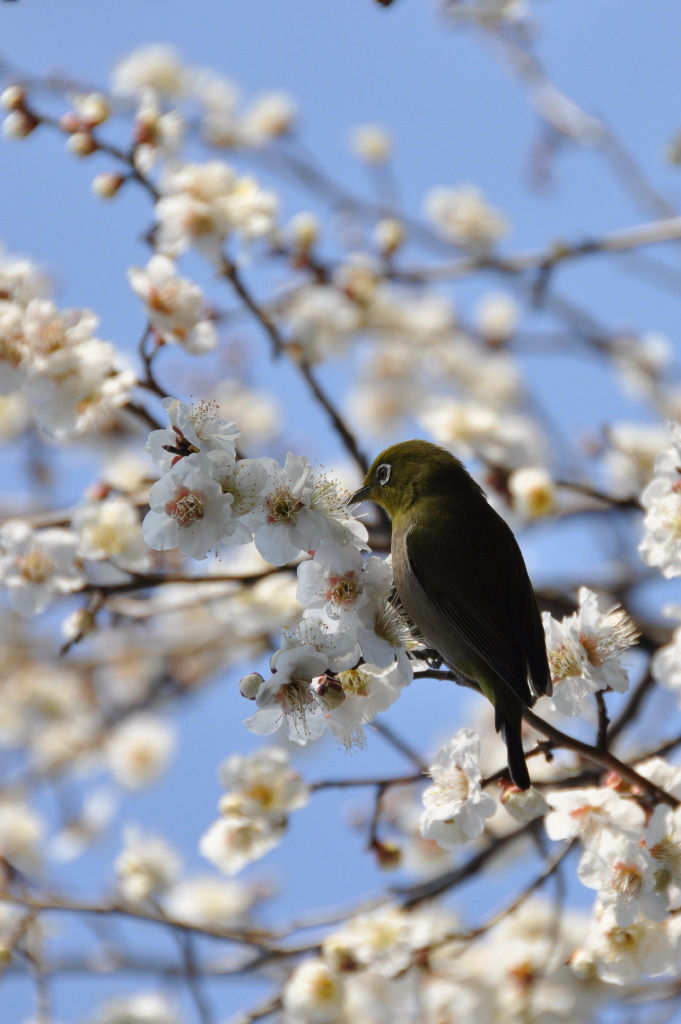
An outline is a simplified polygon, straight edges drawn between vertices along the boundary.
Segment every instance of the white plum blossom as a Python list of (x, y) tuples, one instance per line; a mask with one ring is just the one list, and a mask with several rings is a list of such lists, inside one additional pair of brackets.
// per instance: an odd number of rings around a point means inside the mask
[(283, 748), (265, 747), (250, 755), (232, 755), (220, 766), (220, 781), (227, 792), (220, 802), (222, 813), (238, 813), (246, 817), (263, 817), (279, 823), (289, 812), (305, 805), (309, 798), (309, 788), (291, 767), (288, 753)]
[(213, 475), (213, 465), (207, 457), (196, 453), (182, 459), (152, 486), (149, 497), (150, 510), (143, 522), (143, 532), (146, 543), (157, 551), (180, 547), (184, 553), (200, 560), (205, 558), (208, 552), (217, 549), (221, 542), (229, 540), (237, 525), (231, 514), (232, 494), (225, 495)]
[(124, 833), (124, 848), (115, 859), (114, 867), (120, 891), (124, 898), (132, 903), (139, 903), (158, 895), (176, 882), (181, 870), (181, 862), (177, 853), (169, 843), (161, 836), (147, 834), (135, 826), (129, 826)]
[(396, 659), (405, 678), (410, 679), (412, 675), (411, 663), (406, 650), (413, 642), (411, 628), (398, 606), (386, 601), (381, 602), (375, 598), (359, 612), (357, 627), (357, 641), (363, 657), (367, 662), (382, 668), (389, 667)]
[(328, 665), (328, 657), (308, 644), (287, 650), (279, 651), (272, 660), (273, 675), (259, 687), (256, 698), (259, 711), (244, 721), (247, 728), (258, 735), (269, 735), (285, 725), (289, 739), (301, 745), (319, 737), (326, 727), (325, 709), (312, 688), (312, 680), (326, 672)]
[(134, 121), (133, 131), (136, 144), (133, 153), (134, 166), (144, 174), (148, 173), (160, 159), (169, 160), (176, 156), (181, 147), (185, 130), (185, 121), (178, 109), (164, 110), (157, 94), (150, 88), (142, 93)]
[(196, 247), (205, 257), (217, 264), (222, 259), (222, 246), (234, 231), (247, 241), (270, 235), (274, 232), (279, 203), (275, 194), (260, 187), (250, 176), (240, 177), (224, 162), (215, 160), (204, 163), (176, 163), (166, 167), (161, 180), (161, 196), (156, 205), (157, 229), (155, 241), (159, 252), (170, 257), (179, 256), (192, 246)]
[(353, 746), (364, 746), (364, 736), (362, 726), (371, 722), (377, 714), (388, 709), (399, 697), (403, 688), (411, 682), (411, 667), (409, 673), (403, 672), (400, 664), (395, 661), (387, 667), (379, 668), (373, 665), (365, 663), (353, 669), (338, 672), (336, 679), (342, 690), (342, 696), (337, 705), (331, 708), (327, 716), (328, 728), (347, 749)]
[(585, 586), (579, 590), (580, 609), (558, 623), (547, 613), (543, 614), (548, 656), (553, 686), (552, 704), (564, 715), (583, 714), (585, 697), (608, 688), (625, 693), (629, 684), (627, 673), (620, 659), (637, 640), (638, 632), (626, 612), (616, 605), (604, 610), (601, 606), (602, 600)]
[[(0, 803), (0, 860), (5, 860), (16, 869), (28, 871), (33, 870), (39, 865), (46, 826), (42, 817), (24, 802), (14, 799), (2, 799)], [(4, 874), (0, 865), (0, 877)]]
[(542, 793), (533, 786), (523, 791), (512, 785), (503, 791), (501, 797), (501, 803), (509, 815), (515, 820), (524, 823), (546, 815), (550, 809), (548, 804)]
[(46, 276), (28, 259), (7, 254), (0, 243), (0, 303), (16, 303), (21, 307), (26, 307), (32, 299), (45, 298), (49, 291), (49, 285)]
[(545, 818), (545, 826), (547, 834), (551, 840), (570, 840), (578, 837), (584, 845), (597, 844), (604, 829), (613, 829), (634, 837), (642, 835), (646, 815), (641, 807), (632, 797), (622, 796), (613, 789), (591, 787), (547, 793), (546, 799), (552, 810)]
[(421, 818), (420, 829), (424, 838), (434, 840), (445, 849), (452, 849), (459, 845), (480, 837), (485, 829), (485, 820), (494, 814), (497, 806), (495, 801), (482, 791), (479, 765), (480, 743), (477, 734), (469, 729), (462, 729), (445, 745), (438, 751), (434, 762), (428, 770), (434, 782), (423, 794), (424, 811)]
[(178, 276), (174, 262), (166, 256), (157, 253), (150, 259), (145, 268), (133, 267), (128, 270), (128, 276), (132, 289), (144, 302), (150, 322), (157, 336), (167, 344), (178, 344), (191, 354), (200, 355), (215, 348), (218, 339), (214, 323), (207, 318), (202, 288), (190, 281)]
[(538, 429), (536, 422), (528, 416), (515, 412), (500, 411), (492, 405), (476, 400), (447, 397), (430, 399), (419, 414), (419, 420), (431, 434), (435, 442), (451, 449), (461, 459), (478, 458), (485, 462), (513, 469), (542, 462), (546, 446), (546, 438)]
[(504, 217), (488, 205), (478, 188), (469, 184), (458, 188), (437, 187), (430, 190), (426, 196), (425, 211), (427, 216), (441, 236), (455, 244), (479, 252), (485, 252), (492, 248), (508, 231), (508, 224)]
[(666, 905), (677, 911), (681, 905), (681, 809), (659, 804), (654, 810), (649, 821), (645, 839), (646, 847), (654, 863), (655, 888), (658, 895), (666, 900)]
[(147, 712), (141, 712), (130, 717), (112, 730), (108, 739), (106, 750), (106, 758), (108, 766), (115, 780), (128, 789), (137, 789), (150, 785), (164, 773), (170, 761), (175, 745), (175, 732), (170, 725), (155, 715)]
[(659, 453), (655, 461), (654, 476), (645, 488), (641, 496), (641, 502), (645, 510), (644, 525), (644, 536), (639, 548), (643, 560), (648, 564), (659, 568), (663, 575), (668, 578), (681, 575), (681, 424), (669, 424), (672, 437), (672, 446)]
[(237, 109), (239, 102), (239, 90), (231, 81), (209, 70), (201, 69), (194, 78), (193, 95), (200, 108), (200, 134), (211, 145), (218, 148), (235, 148), (244, 144), (241, 122)]
[(556, 501), (556, 494), (555, 485), (548, 471), (540, 467), (528, 467), (518, 469), (511, 473), (508, 482), (508, 487), (511, 497), (514, 511), (518, 512), (524, 519), (532, 520), (541, 518), (551, 514), (555, 507)]
[(379, 165), (388, 161), (392, 154), (392, 141), (389, 134), (385, 128), (376, 124), (364, 124), (358, 126), (353, 130), (350, 141), (352, 149), (360, 159), (371, 165)]
[(254, 99), (244, 113), (241, 124), (241, 130), (243, 134), (243, 141), (254, 146), (260, 146), (291, 131), (294, 125), (296, 117), (296, 108), (293, 99), (281, 90), (267, 93)]
[(647, 976), (655, 977), (676, 972), (678, 963), (677, 939), (671, 933), (668, 922), (663, 923), (640, 916), (633, 921), (623, 924), (618, 922), (616, 908), (611, 906), (603, 907), (596, 904), (593, 926), (582, 948), (574, 953), (571, 961), (574, 973), (590, 975), (594, 973), (604, 982), (618, 985), (635, 984)]
[[(674, 692), (681, 700), (681, 627), (677, 627), (674, 632), (670, 643), (658, 648), (651, 659), (651, 672), (655, 680), (663, 686)], [(681, 609), (675, 608), (667, 610), (678, 616)]]
[(253, 532), (266, 520), (266, 513), (261, 499), (269, 481), (268, 469), (260, 459), (240, 459), (236, 461), (226, 452), (216, 450), (208, 453), (208, 458), (212, 464), (213, 474), (220, 487), (223, 494), (232, 498), (230, 509), (234, 521), (233, 530), (229, 538), (230, 544), (249, 543), (253, 538)]
[(218, 929), (238, 928), (247, 924), (256, 895), (244, 885), (217, 876), (206, 874), (180, 882), (167, 891), (164, 900), (164, 908), (171, 917), (198, 927)]
[(593, 841), (583, 851), (578, 870), (578, 877), (584, 886), (598, 891), (600, 904), (605, 908), (613, 907), (615, 922), (620, 926), (631, 924), (642, 914), (652, 920), (659, 921), (664, 919), (664, 901), (658, 898), (656, 892), (655, 865), (648, 852), (642, 845), (639, 837), (634, 837), (606, 828), (601, 833), (597, 841)]
[(26, 345), (21, 366), (24, 374), (23, 388), (32, 402), (35, 419), (49, 434), (62, 437), (81, 433), (106, 421), (113, 411), (126, 403), (135, 380), (132, 372), (117, 365), (121, 359), (112, 345), (93, 336), (99, 320), (91, 311), (75, 309), (60, 311), (50, 300), (34, 299), (26, 307), (23, 317), (23, 337)]
[(200, 853), (223, 873), (229, 875), (236, 874), (253, 861), (261, 858), (281, 841), (285, 828), (284, 824), (275, 824), (264, 817), (244, 817), (238, 814), (227, 814), (217, 819), (202, 836), (199, 845)]
[(271, 564), (282, 565), (305, 552), (315, 550), (323, 540), (351, 543), (363, 548), (367, 537), (365, 527), (351, 516), (346, 506), (347, 496), (336, 483), (314, 469), (305, 456), (296, 456), (288, 453), (284, 467), (279, 466), (274, 460), (260, 460), (269, 470), (269, 481), (260, 501), (266, 513), (265, 522), (255, 530), (254, 542), (261, 555)]
[(25, 376), (26, 358), (28, 351), (28, 345), (24, 335), (23, 324), (24, 310), (18, 303), (9, 301), (0, 301), (0, 392), (3, 396), (11, 394), (21, 387)]
[(219, 450), (236, 459), (236, 441), (239, 436), (239, 431), (235, 424), (221, 417), (217, 403), (205, 401), (188, 405), (176, 399), (164, 398), (162, 404), (169, 418), (169, 427), (150, 432), (145, 449), (162, 472), (169, 470), (184, 456), (200, 453), (206, 455)]
[(283, 1005), (286, 1012), (286, 1020), (293, 1024), (335, 1024), (340, 1018), (343, 1009), (344, 997), (344, 980), (341, 974), (333, 970), (321, 959), (307, 959), (296, 967), (286, 983), (283, 994)]
[(314, 364), (328, 357), (341, 354), (348, 340), (361, 326), (361, 311), (358, 304), (337, 288), (330, 285), (316, 284), (303, 286), (289, 297), (283, 310), (283, 318), (289, 326), (292, 345), (297, 347), (308, 362)]
[(669, 427), (660, 424), (631, 423), (626, 421), (608, 424), (607, 439), (609, 447), (603, 453), (603, 465), (609, 491), (617, 497), (630, 497), (638, 494), (647, 486), (653, 475), (656, 457), (669, 443)]
[(360, 551), (351, 544), (340, 545), (322, 541), (311, 560), (303, 562), (297, 568), (298, 584), (296, 594), (297, 600), (307, 609), (324, 610), (330, 619), (344, 619), (344, 613), (355, 613), (366, 598), (363, 585), (363, 561)]
[(191, 83), (191, 73), (176, 49), (166, 44), (152, 44), (135, 49), (117, 64), (113, 72), (112, 79), (114, 92), (123, 95), (141, 95), (150, 90), (166, 98), (179, 99), (186, 95)]
[(124, 497), (113, 497), (100, 502), (93, 501), (75, 508), (71, 517), (71, 525), (78, 535), (78, 545), (77, 552), (80, 558), (95, 561), (108, 560), (113, 567), (139, 573), (148, 571), (150, 563), (149, 552), (144, 540), (141, 523), (136, 508)]
[(475, 313), (475, 326), (485, 340), (497, 344), (506, 340), (513, 335), (517, 327), (520, 316), (520, 310), (512, 296), (504, 292), (487, 293), (478, 304)]
[(310, 617), (302, 620), (297, 630), (283, 633), (283, 647), (274, 654), (269, 662), (273, 675), (261, 683), (255, 697), (258, 711), (244, 722), (249, 730), (260, 735), (268, 735), (285, 726), (290, 740), (301, 745), (319, 737), (328, 725), (330, 709), (336, 702), (336, 696), (343, 699), (339, 689), (330, 700), (324, 686), (315, 688), (315, 681), (329, 670), (334, 673), (347, 670), (357, 663), (360, 652), (353, 638), (343, 633), (330, 632), (325, 621)]
[(34, 532), (28, 524), (18, 521), (11, 521), (0, 528), (0, 580), (8, 589), (10, 602), (15, 611), (24, 616), (32, 616), (45, 610), (56, 596), (72, 593), (81, 589), (85, 582), (81, 567), (77, 561), (78, 537), (72, 530), (58, 528), (50, 528)]
[(333, 968), (348, 971), (367, 967), (380, 976), (395, 980), (396, 976), (408, 968), (419, 951), (442, 942), (446, 935), (454, 929), (456, 921), (450, 911), (442, 907), (423, 909), (413, 908), (409, 911), (397, 906), (389, 905), (367, 913), (357, 914), (324, 939), (322, 950), (324, 961)]
[(166, 994), (156, 991), (149, 991), (116, 996), (108, 999), (99, 1007), (95, 1016), (87, 1019), (87, 1024), (182, 1024), (185, 1020), (178, 1007)]

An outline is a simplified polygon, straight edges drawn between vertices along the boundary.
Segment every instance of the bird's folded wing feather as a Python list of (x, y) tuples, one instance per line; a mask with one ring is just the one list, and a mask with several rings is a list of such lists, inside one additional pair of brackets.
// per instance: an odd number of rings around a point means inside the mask
[[(543, 644), (543, 638), (533, 638), (532, 604), (535, 619), (538, 615), (522, 558), (518, 549), (516, 573), (503, 573), (500, 560), (490, 557), (489, 539), (482, 528), (480, 538), (438, 533), (436, 542), (430, 529), (414, 526), (405, 539), (411, 570), (452, 633), (453, 646), (472, 650), (523, 704), (531, 705), (534, 698), (527, 678), (533, 660), (539, 663), (546, 657), (541, 648), (531, 653), (525, 649), (524, 639), (529, 638), (531, 645)], [(432, 566), (434, 557), (439, 570), (436, 577), (424, 571), (424, 566)]]

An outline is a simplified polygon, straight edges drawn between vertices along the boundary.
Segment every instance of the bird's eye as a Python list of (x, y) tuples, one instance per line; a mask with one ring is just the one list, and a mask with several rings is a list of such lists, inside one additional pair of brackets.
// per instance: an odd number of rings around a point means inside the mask
[(376, 479), (380, 485), (385, 485), (388, 481), (390, 477), (391, 471), (391, 466), (388, 464), (383, 464), (378, 467), (376, 474)]

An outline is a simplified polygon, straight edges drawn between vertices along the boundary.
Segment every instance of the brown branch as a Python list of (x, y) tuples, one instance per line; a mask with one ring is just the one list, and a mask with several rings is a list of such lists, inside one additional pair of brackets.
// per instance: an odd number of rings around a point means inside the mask
[(139, 906), (114, 902), (100, 903), (75, 898), (71, 899), (54, 895), (34, 896), (22, 895), (4, 890), (0, 890), (0, 901), (21, 906), (36, 912), (58, 912), (102, 916), (121, 916), (182, 930), (188, 933), (207, 938), (238, 943), (271, 953), (278, 954), (286, 952), (270, 939), (265, 931), (253, 929), (222, 929), (196, 925), (171, 917), (166, 914)]
[(647, 671), (643, 678), (631, 692), (625, 706), (618, 717), (610, 725), (608, 731), (608, 744), (612, 744), (629, 723), (635, 720), (644, 700), (656, 683), (650, 671)]
[(285, 347), (284, 339), (268, 311), (255, 300), (246, 286), (237, 268), (236, 264), (223, 254), (220, 264), (221, 273), (230, 283), (244, 304), (260, 324), (270, 340), (272, 355), (275, 359), (281, 355)]
[(614, 756), (609, 751), (601, 750), (564, 733), (539, 717), (527, 707), (523, 712), (524, 719), (535, 729), (548, 737), (559, 747), (571, 750), (583, 758), (617, 774), (637, 788), (655, 802), (662, 802), (674, 807), (679, 806), (680, 801), (637, 773), (634, 769)]
[(322, 780), (311, 784), (310, 789), (314, 791), (320, 791), (329, 788), (378, 787), (385, 789), (395, 786), (412, 784), (426, 781), (426, 775), (422, 772), (418, 774), (392, 777), (378, 778), (338, 779)]
[(494, 838), (484, 847), (461, 866), (426, 881), (407, 888), (398, 888), (393, 890), (401, 900), (404, 907), (409, 908), (455, 887), (474, 875), (494, 857), (516, 841), (527, 837), (537, 826), (537, 821), (532, 821), (515, 830)]
[(317, 401), (330, 417), (334, 429), (340, 438), (344, 446), (359, 468), (363, 477), (369, 468), (369, 463), (366, 457), (361, 451), (353, 434), (329, 397), (323, 389), (313, 372), (308, 362), (304, 360), (298, 360), (298, 365), (303, 376)]
[(610, 723), (607, 711), (604, 695), (602, 691), (598, 691), (594, 696), (596, 701), (598, 717), (598, 727), (595, 748), (605, 751), (608, 747), (608, 727)]

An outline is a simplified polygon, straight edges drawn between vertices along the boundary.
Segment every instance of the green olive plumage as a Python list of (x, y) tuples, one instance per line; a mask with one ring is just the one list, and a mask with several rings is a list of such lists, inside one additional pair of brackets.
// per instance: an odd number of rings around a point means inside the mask
[(392, 556), (395, 585), (403, 607), (426, 641), (458, 675), (476, 684), (495, 707), (495, 724), (506, 742), (511, 779), (522, 789), (530, 788), (530, 779), (525, 762), (521, 738), (522, 709), (551, 688), (544, 633), (536, 600), (519, 546), (509, 526), (490, 505), (483, 491), (452, 454), (426, 441), (414, 440), (391, 446), (377, 457), (367, 474), (363, 487), (350, 500), (374, 500), (392, 517)]

